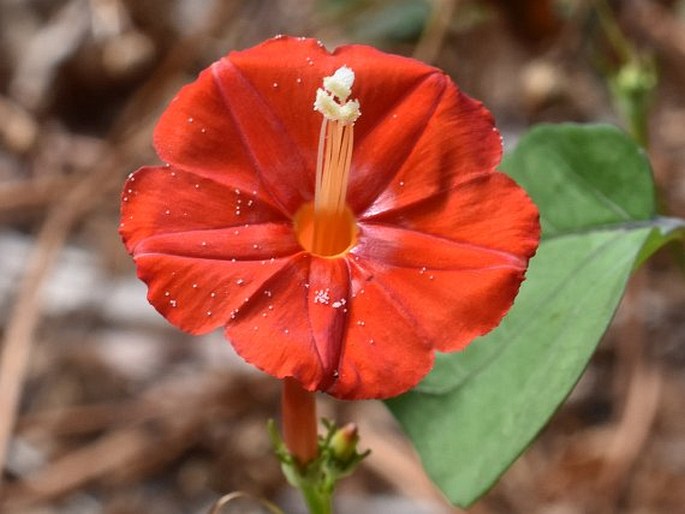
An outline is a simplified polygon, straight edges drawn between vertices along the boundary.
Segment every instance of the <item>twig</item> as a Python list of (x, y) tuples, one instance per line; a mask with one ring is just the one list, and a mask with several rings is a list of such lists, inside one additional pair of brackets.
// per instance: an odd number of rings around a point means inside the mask
[(14, 211), (31, 208), (45, 207), (51, 204), (60, 197), (64, 197), (64, 193), (75, 186), (77, 179), (76, 177), (49, 176), (51, 177), (40, 177), (27, 180), (8, 182), (0, 184), (0, 216), (6, 216)]
[(99, 432), (113, 425), (122, 423), (135, 424), (160, 416), (160, 409), (146, 398), (132, 402), (95, 404), (91, 405), (81, 405), (55, 409), (31, 414), (21, 417), (17, 422), (17, 431), (24, 433), (32, 433), (38, 431), (49, 434), (51, 438), (66, 436), (84, 435)]
[(415, 58), (428, 63), (433, 63), (437, 58), (446, 36), (454, 13), (457, 7), (459, 0), (433, 0), (431, 14), (413, 54)]
[(283, 511), (274, 504), (262, 498), (256, 498), (249, 494), (241, 491), (236, 491), (222, 497), (213, 505), (209, 514), (218, 514), (222, 511), (223, 507), (236, 500), (244, 498), (253, 499), (267, 509), (271, 514), (283, 514)]

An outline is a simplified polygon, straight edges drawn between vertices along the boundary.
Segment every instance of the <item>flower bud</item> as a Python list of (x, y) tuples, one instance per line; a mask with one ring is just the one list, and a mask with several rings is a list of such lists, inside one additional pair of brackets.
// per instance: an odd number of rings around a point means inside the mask
[(341, 461), (345, 462), (355, 455), (358, 441), (359, 441), (358, 429), (355, 423), (349, 423), (343, 427), (336, 430), (330, 441), (330, 448), (335, 458)]

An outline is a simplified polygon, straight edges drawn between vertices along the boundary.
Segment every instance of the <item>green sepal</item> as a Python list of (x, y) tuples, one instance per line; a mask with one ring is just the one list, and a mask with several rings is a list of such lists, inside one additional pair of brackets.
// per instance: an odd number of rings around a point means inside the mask
[(273, 420), (269, 420), (267, 428), (275, 453), (280, 461), (283, 473), (289, 483), (301, 491), (311, 514), (323, 514), (331, 512), (331, 498), (336, 485), (339, 480), (350, 475), (361, 461), (369, 454), (370, 450), (361, 453), (357, 452), (356, 444), (358, 439), (355, 434), (347, 447), (341, 449), (340, 442), (341, 436), (348, 427), (339, 428), (331, 421), (324, 419), (322, 421), (327, 433), (319, 437), (317, 457), (304, 465), (300, 464), (296, 458), (291, 454), (281, 436)]

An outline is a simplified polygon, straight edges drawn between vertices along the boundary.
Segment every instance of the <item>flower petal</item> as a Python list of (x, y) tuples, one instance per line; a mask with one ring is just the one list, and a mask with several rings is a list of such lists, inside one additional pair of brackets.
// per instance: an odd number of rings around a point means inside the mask
[[(352, 87), (351, 98), (360, 100), (362, 116), (355, 124), (355, 139), (359, 142), (363, 141), (371, 131), (377, 131), (380, 124), (390, 118), (399, 106), (407, 103), (415, 105), (404, 109), (409, 115), (418, 117), (419, 125), (423, 124), (423, 112), (439, 97), (447, 79), (445, 75), (437, 69), (413, 59), (383, 53), (371, 47), (360, 45), (351, 45), (340, 47), (329, 53), (320, 42), (306, 38), (276, 37), (246, 51), (230, 53), (228, 58), (266, 103), (276, 119), (285, 121), (289, 136), (314, 171), (318, 140), (322, 116), (313, 109), (317, 89), (321, 87), (323, 79), (342, 66), (350, 67), (355, 73), (356, 79)], [(428, 106), (415, 107), (425, 101), (429, 101)], [(392, 154), (392, 149), (388, 148), (386, 154)], [(308, 179), (313, 181), (313, 174)]]
[(339, 367), (345, 336), (345, 325), (347, 317), (349, 299), (349, 274), (345, 259), (327, 259), (312, 257), (309, 278), (309, 292), (307, 306), (307, 311), (314, 341), (324, 369), (324, 379), (316, 388), (324, 391), (328, 389), (338, 377)]
[[(461, 93), (450, 80), (441, 98), (422, 132), (417, 134), (411, 153), (402, 160), (399, 168), (372, 204), (361, 217), (368, 217), (390, 210), (396, 210), (449, 189), (466, 177), (475, 174), (492, 172), (500, 161), (502, 152), (501, 139), (490, 113), (478, 102)], [(370, 146), (400, 144), (395, 139), (393, 126), (388, 126), (381, 132), (375, 133), (366, 141)], [(402, 112), (394, 122), (398, 125), (402, 123)], [(420, 108), (416, 105), (407, 104), (407, 108)], [(375, 169), (386, 165), (382, 161)], [(421, 107), (427, 112), (429, 107)]]
[(294, 377), (308, 390), (327, 390), (337, 379), (344, 335), (348, 300), (348, 272), (344, 259), (335, 260), (306, 256), (293, 259), (289, 265), (263, 285), (265, 296), (256, 295), (241, 308), (239, 314), (230, 321), (226, 329), (226, 334), (236, 350), (246, 361), (279, 378)]
[(203, 333), (226, 323), (234, 310), (239, 308), (269, 277), (280, 270), (291, 256), (301, 252), (290, 221), (252, 194), (175, 168), (152, 167), (141, 169), (130, 176), (124, 188), (120, 232), (137, 265), (139, 277), (148, 285), (148, 299), (171, 323), (191, 333)]
[(280, 273), (274, 275), (262, 285), (261, 291), (246, 302), (234, 319), (226, 325), (225, 334), (239, 355), (248, 362), (277, 378), (294, 377), (307, 389), (313, 390), (324, 380), (323, 367), (312, 333), (307, 313), (308, 307), (310, 256), (302, 254), (289, 262)]
[[(374, 276), (374, 281), (394, 299), (400, 312), (411, 313), (415, 331), (420, 331), (429, 342), (432, 349), (443, 351), (454, 351), (464, 349), (475, 337), (485, 334), (497, 326), (512, 304), (526, 270), (509, 265), (450, 269), (427, 266), (416, 269), (394, 266), (386, 262), (361, 259), (355, 263), (367, 273)], [(394, 328), (396, 340), (407, 340), (407, 335), (400, 332), (399, 328)], [(405, 249), (416, 251), (420, 249), (406, 244)]]
[(301, 249), (293, 234), (292, 226), (284, 223), (276, 224), (258, 224), (244, 225), (237, 228), (230, 228), (171, 233), (151, 236), (143, 240), (135, 247), (133, 255), (157, 254), (172, 255), (197, 259), (236, 262), (255, 261), (263, 264), (298, 253)]
[[(273, 106), (273, 103), (287, 101), (309, 107), (305, 118), (316, 118), (311, 105), (313, 96), (305, 101), (302, 91), (298, 91), (301, 98), (293, 99), (289, 90), (295, 87), (295, 79), (291, 81), (290, 87), (280, 87), (278, 82), (272, 82), (268, 89), (258, 83), (254, 84), (250, 79), (251, 77), (234, 64), (234, 60), (240, 61), (238, 53), (234, 53), (211, 66), (216, 85), (220, 92), (227, 112), (240, 134), (240, 143), (249, 157), (253, 168), (259, 179), (287, 214), (293, 215), (302, 203), (303, 198), (311, 197), (315, 152), (301, 150), (289, 132), (299, 127), (297, 123), (285, 123)], [(316, 130), (308, 130), (310, 141), (306, 148), (316, 144)], [(304, 118), (301, 112), (296, 119)]]
[[(446, 76), (426, 66), (426, 70), (433, 71), (417, 83), (409, 85), (402, 95), (398, 95), (399, 100), (390, 104), (386, 101), (379, 104), (386, 109), (371, 120), (375, 123), (370, 130), (365, 130), (369, 125), (364, 118), (366, 114), (364, 106), (368, 104), (379, 107), (372, 102), (378, 102), (370, 91), (360, 99), (362, 103), (363, 115), (355, 126), (355, 145), (348, 194), (349, 203), (353, 211), (358, 213), (364, 210), (387, 186), (389, 182), (393, 179), (409, 156), (415, 151), (415, 146), (420, 140), (441, 101), (448, 80)], [(365, 83), (360, 94), (366, 93), (368, 87), (374, 85)]]
[(524, 271), (527, 265), (527, 257), (502, 250), (465, 241), (456, 240), (383, 224), (361, 223), (357, 244), (351, 251), (357, 261), (361, 257), (396, 267), (418, 270), (422, 274), (428, 270), (468, 271), (507, 267)]
[(402, 304), (377, 280), (354, 262), (349, 262), (354, 291), (349, 306), (347, 330), (337, 380), (326, 392), (338, 398), (349, 399), (388, 398), (405, 392), (419, 382), (428, 372), (432, 366), (434, 355), (426, 336), (421, 332), (422, 327), (414, 321), (414, 312), (405, 311)]
[(146, 253), (133, 256), (137, 266), (138, 277), (148, 285), (148, 301), (171, 323), (181, 329), (193, 334), (202, 334), (228, 323), (253, 296), (261, 291), (265, 283), (287, 265), (291, 257), (264, 262), (234, 262), (164, 254)]
[[(445, 238), (457, 242), (462, 242), (520, 256), (525, 261), (534, 254), (540, 236), (539, 217), (537, 209), (525, 192), (512, 179), (500, 172), (467, 176), (453, 184), (451, 189), (441, 190), (430, 196), (400, 208), (394, 209), (360, 220), (360, 224), (371, 222)], [(431, 254), (424, 248), (420, 252), (425, 255)]]
[(312, 110), (317, 88), (321, 86), (323, 77), (330, 74), (336, 67), (336, 60), (313, 39), (279, 37), (244, 51), (232, 52), (200, 74), (197, 81), (183, 88), (162, 116), (155, 132), (155, 146), (161, 158), (179, 167), (220, 179), (229, 167), (239, 181), (232, 179), (237, 187), (256, 190), (266, 195), (287, 214), (292, 215), (303, 201), (312, 200), (314, 189), (313, 183), (321, 115)]
[(499, 173), (474, 176), (458, 185), (455, 189), (377, 218), (374, 223), (367, 221), (360, 222), (360, 233), (357, 246), (351, 251), (355, 263), (395, 298), (402, 311), (411, 313), (418, 327), (428, 338), (433, 348), (444, 351), (463, 349), (470, 341), (494, 328), (511, 306), (523, 279), (529, 258), (534, 254), (539, 236), (538, 211), (522, 190), (508, 177)]
[(264, 187), (255, 165), (251, 149), (244, 144), (240, 126), (236, 124), (225, 102), (213, 71), (218, 63), (200, 73), (196, 81), (182, 88), (161, 116), (154, 133), (154, 145), (160, 158), (175, 167), (232, 187), (249, 192), (255, 191), (261, 201), (279, 206), (277, 202)]
[(228, 185), (228, 179), (224, 179), (222, 183), (171, 167), (145, 167), (130, 175), (124, 187), (122, 199), (120, 233), (130, 253), (141, 241), (153, 235), (192, 232), (264, 223), (291, 223), (288, 219), (272, 208), (251, 191)]

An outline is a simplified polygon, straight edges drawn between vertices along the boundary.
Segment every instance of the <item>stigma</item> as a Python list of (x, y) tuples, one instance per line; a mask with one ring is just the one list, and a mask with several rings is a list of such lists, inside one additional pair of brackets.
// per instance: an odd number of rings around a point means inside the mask
[(361, 114), (359, 101), (350, 97), (355, 79), (354, 71), (346, 66), (341, 66), (330, 76), (323, 78), (323, 87), (317, 90), (313, 109), (323, 115), (318, 144), (313, 221), (314, 221), (312, 251), (318, 255), (333, 256), (345, 250), (350, 245), (349, 211), (346, 205), (347, 192), (354, 140), (354, 124)]

